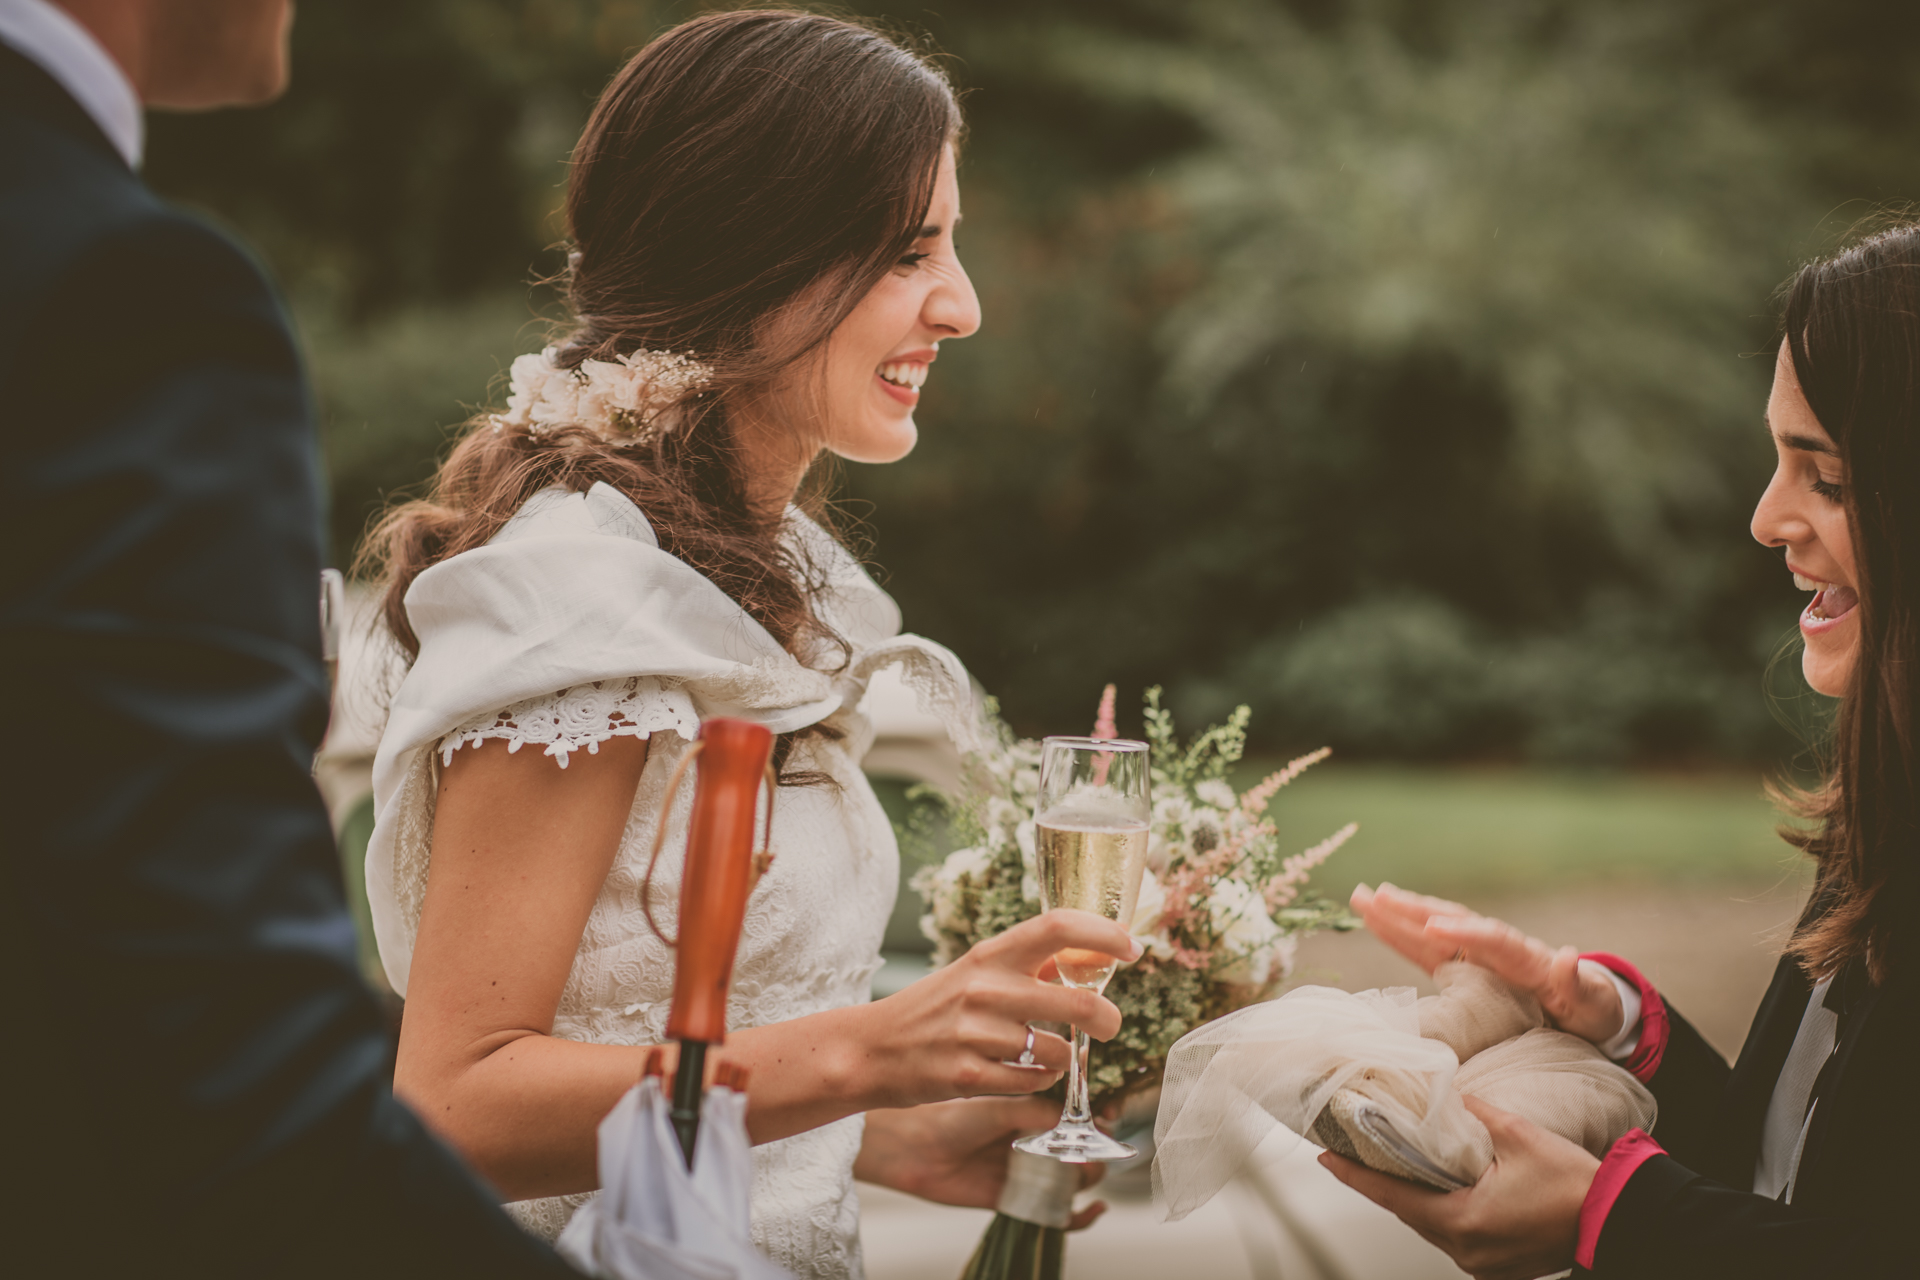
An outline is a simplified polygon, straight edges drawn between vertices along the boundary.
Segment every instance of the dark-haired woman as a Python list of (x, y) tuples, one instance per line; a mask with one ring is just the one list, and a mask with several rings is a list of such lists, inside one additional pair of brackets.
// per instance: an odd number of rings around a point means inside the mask
[[(1042, 916), (886, 1001), (866, 1001), (899, 872), (891, 828), (858, 766), (872, 733), (857, 709), (871, 675), (895, 665), (964, 743), (973, 709), (965, 671), (940, 647), (899, 633), (899, 611), (831, 536), (794, 506), (808, 468), (823, 452), (873, 464), (901, 458), (915, 443), (914, 407), (941, 344), (975, 331), (979, 307), (955, 249), (957, 106), (932, 65), (868, 29), (815, 15), (760, 11), (709, 15), (669, 31), (635, 56), (603, 94), (574, 156), (570, 186), (572, 332), (554, 350), (516, 360), (507, 410), (478, 419), (441, 469), (429, 498), (393, 511), (371, 543), (389, 579), (385, 619), (412, 662), (395, 694), (375, 770), (377, 820), (367, 871), (382, 962), (407, 1001), (395, 1077), (397, 1090), (507, 1194), (525, 1225), (552, 1238), (596, 1185), (595, 1127), (665, 1037), (674, 956), (645, 918), (674, 933), (679, 860), (644, 874), (669, 781), (705, 715), (746, 716), (774, 730), (783, 782), (772, 839), (779, 857), (752, 897), (736, 964), (727, 1056), (750, 1067), (756, 1243), (803, 1277), (859, 1273), (855, 1175), (954, 1203), (992, 1205), (1013, 1133), (1050, 1125), (1056, 1110), (1028, 1095), (1060, 1078), (1069, 1050), (1028, 1021), (1073, 1021), (1107, 1037), (1120, 1021), (1110, 1003), (1038, 978), (1060, 945), (1137, 955), (1124, 927), (1075, 912)], [(683, 845), (688, 795), (667, 812), (671, 847)]]
[(1799, 805), (1817, 824), (1800, 841), (1817, 862), (1816, 886), (1733, 1068), (1624, 960), (1549, 947), (1456, 905), (1390, 888), (1356, 890), (1353, 903), (1376, 934), (1428, 970), (1462, 951), (1536, 993), (1559, 1026), (1600, 1044), (1649, 1085), (1659, 1102), (1658, 1140), (1634, 1130), (1598, 1162), (1576, 1145), (1469, 1100), (1493, 1133), (1497, 1161), (1477, 1186), (1448, 1196), (1424, 1191), (1330, 1155), (1321, 1157), (1343, 1180), (1395, 1212), (1477, 1277), (1533, 1277), (1574, 1265), (1601, 1277), (1906, 1277), (1920, 1273), (1912, 1216), (1920, 1198), (1920, 916), (1920, 740), (1916, 740), (1920, 661), (1920, 226), (1887, 231), (1799, 272), (1791, 287), (1767, 420), (1779, 464), (1751, 522), (1756, 539), (1783, 552), (1798, 586), (1816, 593), (1801, 617), (1806, 680), (1839, 701), (1829, 781)]

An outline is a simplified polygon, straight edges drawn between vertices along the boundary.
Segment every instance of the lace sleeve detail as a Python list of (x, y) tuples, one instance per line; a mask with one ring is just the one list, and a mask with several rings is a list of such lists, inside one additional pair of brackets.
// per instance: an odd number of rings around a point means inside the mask
[(847, 674), (863, 683), (879, 671), (899, 664), (902, 682), (914, 693), (920, 708), (940, 720), (954, 746), (966, 757), (983, 749), (980, 705), (974, 695), (969, 675), (957, 657), (943, 646), (914, 635), (901, 635), (860, 651)]
[(655, 732), (671, 730), (690, 741), (698, 736), (699, 716), (685, 691), (657, 677), (635, 677), (580, 685), (516, 703), (500, 710), (475, 717), (442, 738), (438, 745), (443, 765), (450, 764), (456, 749), (491, 739), (506, 740), (510, 754), (529, 744), (538, 745), (564, 769), (572, 752), (583, 748), (596, 755), (600, 743), (616, 737), (648, 738)]

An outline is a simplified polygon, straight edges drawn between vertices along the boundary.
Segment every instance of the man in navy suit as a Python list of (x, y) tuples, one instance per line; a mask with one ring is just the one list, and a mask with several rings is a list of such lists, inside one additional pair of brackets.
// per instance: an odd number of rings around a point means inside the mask
[(9, 742), (0, 866), (0, 973), (7, 1024), (0, 1146), (8, 1166), (0, 1265), (7, 1275), (522, 1276), (573, 1274), (504, 1217), (489, 1192), (389, 1094), (391, 1052), (378, 1003), (361, 981), (328, 820), (309, 773), (329, 704), (319, 636), (320, 513), (314, 428), (300, 365), (278, 301), (253, 260), (215, 229), (158, 201), (138, 179), (143, 106), (194, 109), (268, 101), (284, 86), (289, 0), (0, 0), (0, 651)]

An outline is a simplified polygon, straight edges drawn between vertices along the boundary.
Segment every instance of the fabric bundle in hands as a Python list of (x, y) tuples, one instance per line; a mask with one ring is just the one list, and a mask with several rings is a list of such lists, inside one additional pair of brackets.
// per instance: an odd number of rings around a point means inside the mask
[(1600, 1155), (1631, 1127), (1652, 1128), (1657, 1108), (1645, 1086), (1585, 1040), (1548, 1028), (1538, 1002), (1477, 965), (1455, 962), (1435, 971), (1441, 994), (1418, 1000), (1410, 987), (1355, 993), (1308, 986), (1201, 1026), (1176, 1043), (1169, 1057), (1156, 1129), (1155, 1188), (1175, 1221), (1207, 1202), (1237, 1171), (1276, 1123), (1373, 1168), (1444, 1191), (1472, 1185), (1492, 1160), (1492, 1138), (1461, 1100), (1466, 1094), (1523, 1117)]

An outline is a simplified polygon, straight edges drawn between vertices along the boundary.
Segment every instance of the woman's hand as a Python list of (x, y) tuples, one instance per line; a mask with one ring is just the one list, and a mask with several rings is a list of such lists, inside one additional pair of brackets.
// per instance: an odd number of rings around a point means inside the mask
[(1096, 993), (1048, 982), (1053, 954), (1065, 948), (1082, 948), (1130, 961), (1141, 951), (1124, 926), (1087, 912), (1062, 909), (1049, 912), (978, 944), (960, 959), (888, 998), (847, 1012), (859, 1020), (847, 1048), (852, 1055), (853, 1089), (865, 1109), (911, 1106), (985, 1094), (1028, 1094), (1052, 1085), (1069, 1066), (1070, 1052), (1064, 1039), (1044, 1032), (1033, 1032), (1033, 1067), (1011, 1066), (1025, 1051), (1031, 1022), (1070, 1023), (1103, 1041), (1117, 1033), (1121, 1019), (1119, 1009)]
[(1580, 1211), (1600, 1162), (1582, 1148), (1523, 1119), (1466, 1096), (1466, 1105), (1487, 1127), (1494, 1143), (1494, 1161), (1473, 1187), (1452, 1193), (1439, 1193), (1374, 1170), (1327, 1151), (1318, 1158), (1341, 1181), (1392, 1212), (1477, 1280), (1530, 1280), (1571, 1267), (1578, 1237)]
[(1501, 921), (1475, 914), (1461, 904), (1404, 891), (1385, 883), (1374, 891), (1363, 884), (1355, 888), (1349, 903), (1374, 935), (1429, 973), (1446, 961), (1462, 956), (1494, 972), (1513, 987), (1532, 993), (1556, 1028), (1602, 1045), (1622, 1031), (1623, 1011), (1618, 990), (1605, 975), (1582, 969), (1577, 949), (1568, 946), (1556, 950)]
[[(911, 1108), (868, 1112), (862, 1149), (854, 1167), (855, 1177), (943, 1204), (993, 1209), (1006, 1181), (1010, 1142), (1021, 1135), (1046, 1131), (1057, 1122), (1061, 1107), (1043, 1098), (969, 1098)], [(1074, 1213), (1069, 1230), (1087, 1227), (1105, 1211), (1106, 1203), (1097, 1201)], [(1081, 1188), (1092, 1186), (1106, 1173), (1104, 1165), (1091, 1163), (1081, 1166)]]

